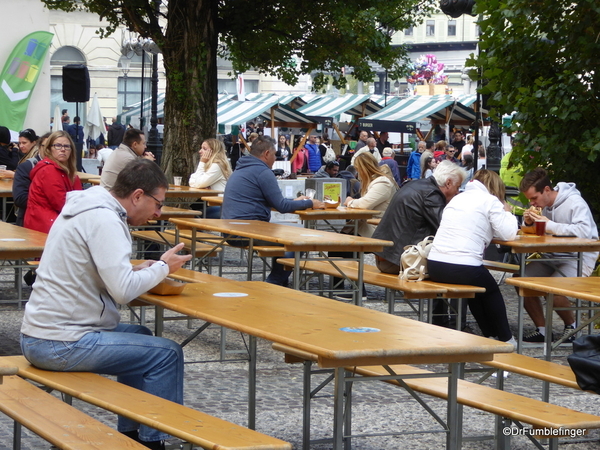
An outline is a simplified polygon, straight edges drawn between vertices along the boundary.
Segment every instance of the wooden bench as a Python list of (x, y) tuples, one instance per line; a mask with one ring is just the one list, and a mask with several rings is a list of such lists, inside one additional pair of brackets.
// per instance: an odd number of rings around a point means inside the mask
[[(41, 370), (34, 367), (22, 356), (0, 357), (0, 366), (16, 366), (20, 377), (30, 380), (73, 397), (143, 424), (205, 449), (258, 450), (291, 450), (292, 446), (286, 442), (260, 433), (144, 392), (96, 374), (84, 372), (56, 372)], [(126, 446), (119, 447), (109, 445), (101, 448), (105, 449), (118, 448), (130, 448)]]
[(13, 440), (13, 449), (21, 449), (21, 426), (24, 426), (37, 435), (60, 449), (85, 450), (128, 449), (145, 449), (146, 447), (76, 409), (25, 380), (17, 376), (6, 376), (12, 373), (18, 373), (17, 368), (0, 367), (0, 411), (15, 421)]
[[(521, 422), (530, 425), (534, 428), (569, 429), (589, 429), (600, 428), (600, 417), (544, 402), (464, 380), (459, 380), (457, 398), (459, 404), (475, 408), (495, 415), (503, 420), (497, 421), (495, 437), (499, 448), (510, 448), (509, 443), (510, 436), (504, 436), (501, 429), (508, 425), (507, 420), (522, 428)], [(446, 400), (448, 395), (447, 386), (448, 379), (440, 376), (429, 378), (404, 378), (401, 383), (396, 380), (383, 380), (386, 382), (400, 386), (404, 385), (417, 392)], [(280, 344), (273, 344), (273, 349), (283, 352), (287, 363), (304, 363), (304, 381), (310, 383), (310, 367), (317, 359), (315, 355)], [(347, 367), (348, 371), (363, 376), (387, 376), (391, 373), (382, 366), (366, 366), (364, 367)], [(432, 374), (432, 372), (409, 365), (393, 365), (388, 367), (397, 375)], [(310, 386), (304, 386), (304, 407), (310, 411)], [(549, 449), (557, 449), (558, 438), (554, 437), (549, 440)], [(304, 418), (309, 421), (310, 415), (305, 413)], [(304, 441), (304, 449), (308, 448), (308, 443)], [(504, 354), (501, 356), (510, 356), (513, 354)], [(304, 429), (305, 434), (310, 430)], [(309, 423), (304, 425), (310, 427)]]
[[(383, 273), (375, 266), (364, 264), (363, 282), (385, 288), (385, 296), (388, 303), (388, 312), (393, 315), (395, 307), (395, 292), (402, 292), (402, 300), (442, 298), (459, 298), (463, 299), (473, 298), (476, 293), (486, 292), (484, 288), (474, 286), (440, 283), (427, 280), (416, 282), (399, 280), (398, 275)], [(325, 260), (301, 260), (300, 269), (337, 277), (341, 276), (339, 271), (329, 262)], [(358, 265), (357, 261), (334, 260), (336, 265), (341, 269), (346, 277), (353, 281), (358, 280)], [(293, 268), (296, 260), (289, 258), (279, 258), (278, 262), (285, 266)], [(419, 320), (423, 320), (421, 311), (424, 309), (420, 303), (419, 308)]]
[(497, 261), (485, 260), (483, 262), (483, 266), (489, 270), (499, 271), (508, 273), (513, 274), (517, 274), (521, 271), (519, 265), (501, 262)]

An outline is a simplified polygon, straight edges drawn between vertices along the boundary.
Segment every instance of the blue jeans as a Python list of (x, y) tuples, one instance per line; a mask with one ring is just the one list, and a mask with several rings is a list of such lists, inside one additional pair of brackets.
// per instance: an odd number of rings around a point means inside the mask
[[(35, 366), (42, 369), (56, 371), (83, 371), (117, 376), (118, 382), (183, 405), (183, 353), (180, 345), (168, 339), (154, 336), (148, 328), (138, 325), (120, 324), (112, 331), (89, 332), (78, 341), (52, 341), (21, 335), (21, 346), (24, 356)], [(169, 435), (120, 416), (118, 420), (118, 431), (123, 432), (139, 429), (139, 436), (142, 441), (156, 441), (167, 439)]]

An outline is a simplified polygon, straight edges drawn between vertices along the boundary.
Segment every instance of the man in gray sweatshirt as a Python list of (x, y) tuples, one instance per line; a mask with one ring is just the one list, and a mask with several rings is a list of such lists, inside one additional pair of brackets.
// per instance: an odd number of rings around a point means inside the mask
[[(153, 336), (148, 328), (138, 325), (121, 324), (117, 304), (126, 304), (158, 284), (169, 274), (179, 269), (191, 256), (177, 255), (181, 244), (164, 253), (158, 261), (147, 261), (133, 268), (130, 263), (131, 239), (128, 225), (140, 225), (159, 216), (168, 183), (163, 172), (153, 161), (139, 159), (131, 162), (120, 172), (111, 191), (99, 186), (69, 193), (63, 210), (51, 228), (37, 272), (37, 280), (26, 308), (21, 331), (21, 345), (24, 356), (34, 365), (42, 369), (58, 371), (84, 371), (117, 376), (117, 381), (178, 403), (183, 403), (183, 354), (179, 345), (168, 339)], [(168, 435), (119, 416), (118, 430), (151, 448), (162, 449)]]

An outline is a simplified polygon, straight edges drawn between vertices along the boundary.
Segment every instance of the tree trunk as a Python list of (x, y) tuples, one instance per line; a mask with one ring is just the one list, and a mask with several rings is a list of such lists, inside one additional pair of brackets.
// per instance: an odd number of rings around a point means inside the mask
[(217, 118), (216, 114), (217, 96), (217, 72), (216, 57), (218, 38), (216, 26), (217, 12), (217, 0), (169, 0), (168, 25), (165, 37), (168, 44), (160, 43), (163, 54), (167, 81), (165, 100), (164, 148), (161, 164), (169, 180), (174, 176), (182, 176), (184, 185), (195, 170), (198, 159), (196, 155), (204, 139), (216, 136)]

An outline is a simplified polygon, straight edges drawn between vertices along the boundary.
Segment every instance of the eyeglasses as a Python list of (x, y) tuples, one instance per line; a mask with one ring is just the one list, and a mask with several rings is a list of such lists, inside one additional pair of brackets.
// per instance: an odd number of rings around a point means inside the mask
[(150, 197), (155, 200), (157, 209), (162, 209), (163, 205), (164, 206), (162, 202), (161, 202), (152, 195), (148, 193), (143, 193), (146, 195)]
[(53, 148), (57, 150), (61, 150), (70, 151), (71, 149), (71, 145), (67, 144), (64, 144), (56, 143), (52, 145)]

